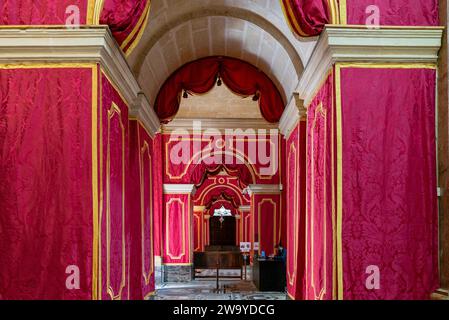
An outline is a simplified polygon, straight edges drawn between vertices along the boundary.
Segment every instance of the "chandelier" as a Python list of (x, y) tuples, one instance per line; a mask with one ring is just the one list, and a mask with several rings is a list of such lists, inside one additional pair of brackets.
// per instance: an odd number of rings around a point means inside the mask
[(220, 217), (219, 222), (220, 220), (221, 225), (223, 224), (225, 216), (226, 217), (232, 217), (232, 213), (231, 210), (227, 210), (223, 205), (220, 209), (216, 209), (214, 212), (214, 217)]

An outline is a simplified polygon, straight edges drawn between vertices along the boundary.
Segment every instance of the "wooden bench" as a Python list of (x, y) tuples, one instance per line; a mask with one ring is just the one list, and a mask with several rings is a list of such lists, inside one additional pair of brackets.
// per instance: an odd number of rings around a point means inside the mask
[[(241, 253), (233, 251), (208, 251), (206, 252), (198, 252), (194, 253), (194, 278), (212, 278), (219, 277), (219, 270), (240, 270), (240, 277), (232, 276), (224, 276), (221, 278), (238, 278), (243, 279), (243, 257)], [(197, 275), (197, 269), (210, 270), (216, 270), (217, 274), (214, 276), (205, 276)]]

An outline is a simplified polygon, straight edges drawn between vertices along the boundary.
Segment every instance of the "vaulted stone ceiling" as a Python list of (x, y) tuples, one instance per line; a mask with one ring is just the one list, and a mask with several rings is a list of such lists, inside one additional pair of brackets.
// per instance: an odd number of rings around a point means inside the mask
[(288, 26), (278, 0), (153, 0), (149, 23), (139, 45), (128, 59), (131, 66), (149, 100), (153, 104), (161, 86), (170, 75), (184, 64), (203, 57), (215, 55), (223, 55), (242, 59), (256, 66), (266, 73), (275, 83), (283, 96), (286, 103), (290, 100), (304, 66), (310, 56), (315, 44), (313, 40), (300, 40), (295, 37)]

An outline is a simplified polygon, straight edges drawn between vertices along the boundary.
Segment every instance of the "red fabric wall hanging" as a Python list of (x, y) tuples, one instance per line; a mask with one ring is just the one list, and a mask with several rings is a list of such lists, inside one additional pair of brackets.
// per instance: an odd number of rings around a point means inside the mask
[(104, 6), (101, 15), (100, 24), (105, 24), (109, 26), (114, 37), (124, 52), (128, 54), (134, 49), (140, 39), (147, 24), (150, 12), (151, 0), (105, 0)]
[[(97, 104), (92, 92), (98, 85), (92, 80), (98, 72), (97, 66), (77, 67), (61, 64), (60, 68), (37, 66), (0, 67), (0, 242), (0, 299), (92, 299), (93, 202), (92, 173), (95, 166), (92, 161), (93, 144), (92, 129), (93, 106)], [(71, 265), (78, 266), (80, 273), (80, 290), (69, 290), (66, 286), (66, 268)]]
[(154, 196), (154, 227), (155, 231), (154, 236), (154, 246), (155, 256), (160, 257), (162, 254), (162, 230), (163, 208), (163, 167), (162, 144), (162, 135), (158, 133), (155, 135), (154, 142), (153, 150), (154, 162), (154, 190), (153, 188)]
[(326, 24), (332, 24), (337, 15), (336, 4), (334, 0), (281, 0), (281, 4), (286, 18), (293, 32), (294, 32), (301, 37), (309, 37), (318, 36), (323, 30)]
[(330, 74), (311, 103), (308, 107), (307, 116), (307, 151), (306, 218), (305, 225), (306, 229), (305, 248), (306, 252), (305, 269), (305, 283), (304, 298), (310, 300), (330, 300), (334, 298), (334, 280), (335, 275), (334, 264), (334, 237), (333, 230), (335, 230), (333, 185), (334, 186), (333, 156), (334, 140), (334, 87), (333, 74)]
[(2, 0), (0, 4), (0, 25), (65, 25), (66, 21), (69, 16), (66, 12), (67, 7), (75, 5), (80, 9), (80, 24), (87, 24), (89, 14), (88, 10), (89, 4), (93, 1), (83, 0), (45, 0), (41, 1), (31, 0)]
[[(435, 120), (435, 98), (436, 72), (434, 68), (418, 64), (388, 67), (356, 65), (339, 66), (337, 81), (341, 82), (341, 100), (337, 104), (337, 108), (341, 108), (341, 128), (342, 187), (341, 192), (342, 210), (340, 218), (342, 222), (341, 246), (342, 252), (342, 299), (429, 299), (434, 290), (438, 289), (438, 224), (437, 201)], [(371, 290), (366, 287), (367, 271), (368, 266), (378, 266), (380, 274), (380, 288)]]
[(120, 299), (129, 299), (130, 254), (131, 248), (135, 249), (136, 243), (131, 241), (129, 221), (130, 214), (127, 196), (129, 164), (129, 149), (128, 106), (108, 78), (102, 72), (101, 83), (102, 103), (101, 116), (102, 125), (100, 134), (102, 150), (101, 169), (102, 176), (100, 184), (103, 197), (100, 224), (99, 222), (100, 256), (100, 296), (103, 300)]
[(129, 181), (128, 193), (129, 197), (127, 202), (129, 205), (128, 226), (130, 230), (131, 243), (130, 260), (130, 298), (140, 300), (147, 296), (155, 290), (154, 244), (155, 234), (154, 222), (155, 218), (154, 209), (155, 205), (154, 188), (154, 162), (153, 141), (150, 136), (138, 121), (130, 120), (130, 167), (128, 175)]
[(438, 0), (352, 0), (344, 0), (346, 9), (342, 11), (343, 16), (346, 12), (347, 17), (342, 17), (343, 23), (361, 25), (365, 25), (368, 18), (374, 13), (368, 6), (377, 6), (379, 10), (380, 25), (399, 26), (439, 26), (439, 11)]
[(304, 290), (305, 246), (306, 192), (305, 193), (306, 169), (306, 121), (300, 121), (300, 122), (290, 136), (287, 142), (286, 158), (287, 160), (286, 174), (287, 182), (285, 190), (287, 204), (286, 209), (287, 219), (287, 240), (284, 245), (287, 250), (287, 287), (288, 295), (293, 299), (305, 299)]
[(164, 241), (163, 263), (167, 265), (182, 265), (191, 264), (191, 249), (193, 245), (191, 242), (191, 222), (191, 196), (187, 194), (164, 194), (164, 227), (163, 231)]
[(155, 102), (155, 110), (161, 121), (168, 122), (174, 118), (179, 109), (181, 95), (184, 91), (194, 94), (203, 94), (208, 92), (217, 84), (218, 78), (233, 92), (244, 96), (253, 96), (258, 95), (261, 113), (267, 121), (273, 123), (278, 122), (284, 111), (284, 103), (280, 94), (273, 82), (260, 70), (244, 61), (227, 57), (208, 57), (187, 64), (172, 74), (162, 87)]
[(252, 218), (253, 222), (252, 226), (253, 238), (254, 242), (259, 242), (259, 254), (263, 251), (269, 256), (275, 252), (275, 247), (279, 244), (281, 223), (280, 218), (280, 194), (254, 194), (252, 197), (251, 207), (253, 216)]

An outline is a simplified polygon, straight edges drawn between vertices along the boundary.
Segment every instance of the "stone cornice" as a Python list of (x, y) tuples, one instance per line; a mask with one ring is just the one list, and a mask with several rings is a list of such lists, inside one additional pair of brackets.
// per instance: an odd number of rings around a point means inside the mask
[(257, 130), (262, 129), (268, 130), (273, 129), (277, 129), (279, 125), (269, 123), (262, 119), (234, 119), (176, 119), (165, 125), (162, 125), (162, 131), (165, 133), (170, 133), (176, 130), (185, 130), (192, 133), (193, 129), (194, 122), (201, 122), (201, 131), (209, 129), (215, 129), (219, 130), (223, 132), (227, 129), (240, 129), (244, 130), (251, 129)]
[(104, 71), (115, 85), (119, 87), (124, 98), (130, 106), (130, 116), (138, 118), (151, 134), (155, 134), (159, 129), (159, 120), (150, 106), (131, 70), (121, 50), (110, 32), (108, 27), (104, 26), (83, 27), (71, 29), (63, 26), (45, 27), (19, 27), (9, 26), (0, 28), (0, 63), (29, 63), (86, 62), (99, 63)]
[(282, 185), (274, 184), (276, 185), (268, 184), (259, 184), (255, 185), (249, 185), (246, 189), (249, 195), (262, 194), (279, 194), (283, 190), (283, 186)]
[(194, 195), (196, 191), (196, 187), (192, 184), (164, 184), (163, 186), (163, 190), (164, 194), (190, 194)]
[(436, 63), (438, 59), (438, 53), (442, 43), (443, 27), (416, 28), (394, 27), (371, 29), (365, 27), (328, 25), (323, 32), (300, 80), (297, 91), (306, 106), (310, 103), (317, 89), (336, 62), (355, 62), (390, 63)]
[(134, 104), (130, 111), (130, 115), (140, 120), (145, 126), (151, 135), (154, 137), (155, 134), (160, 131), (160, 124), (159, 119), (154, 110), (150, 105), (147, 98), (143, 93), (139, 93), (135, 100)]
[(299, 99), (299, 95), (295, 92), (293, 98), (288, 105), (281, 118), (279, 123), (279, 127), (280, 131), (285, 138), (288, 139), (290, 135), (293, 131), (299, 120), (306, 115), (306, 110), (304, 107), (304, 101)]

